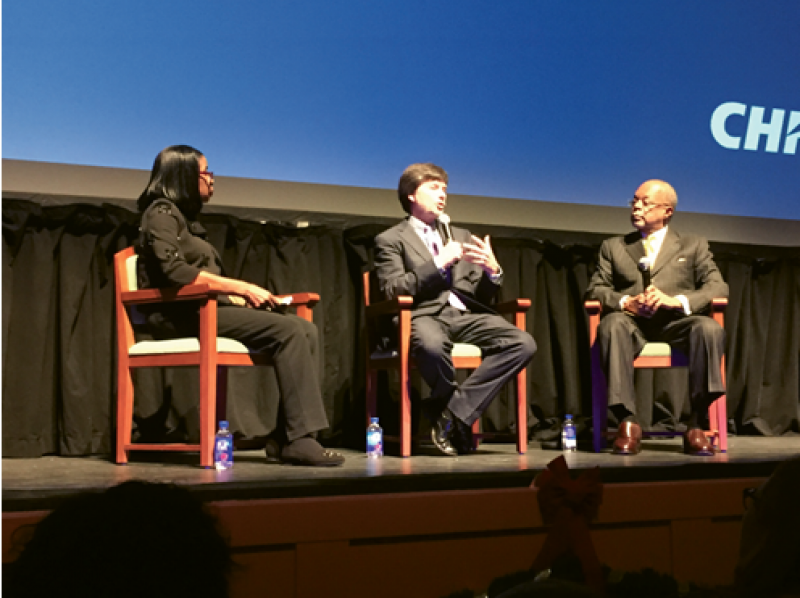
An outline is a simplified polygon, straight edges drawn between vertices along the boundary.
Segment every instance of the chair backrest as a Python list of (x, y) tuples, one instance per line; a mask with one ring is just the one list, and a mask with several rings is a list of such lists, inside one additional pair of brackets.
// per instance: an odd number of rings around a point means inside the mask
[(137, 265), (138, 261), (138, 255), (134, 254), (129, 257), (125, 260), (125, 271), (126, 277), (124, 281), (128, 291), (133, 291), (138, 290)]
[(365, 306), (370, 306), (373, 301), (379, 301), (385, 299), (385, 297), (380, 297), (376, 294), (378, 291), (377, 276), (373, 270), (368, 270), (362, 273), (363, 293), (363, 301)]
[(122, 293), (137, 290), (136, 275), (136, 255), (133, 247), (128, 247), (115, 254), (114, 259), (115, 293), (115, 305), (118, 353), (119, 358), (127, 358), (128, 352), (135, 342), (133, 328), (128, 312), (122, 302)]
[(138, 257), (133, 247), (128, 247), (118, 252), (115, 256), (115, 285), (119, 287), (121, 292), (135, 291), (138, 290), (138, 285), (136, 271)]

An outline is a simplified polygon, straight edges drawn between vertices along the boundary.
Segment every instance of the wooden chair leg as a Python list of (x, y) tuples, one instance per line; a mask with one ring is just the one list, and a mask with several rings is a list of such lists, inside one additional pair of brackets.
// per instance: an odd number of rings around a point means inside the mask
[(216, 364), (206, 368), (201, 365), (200, 370), (200, 446), (201, 467), (210, 468), (214, 467), (213, 458), (213, 452), (216, 429), (217, 369)]
[(411, 454), (411, 438), (412, 434), (411, 415), (411, 398), (410, 377), (408, 367), (401, 367), (399, 372), (401, 389), (400, 398), (400, 432), (401, 450), (400, 452), (402, 457), (409, 457)]
[(527, 426), (527, 369), (523, 368), (517, 375), (516, 384), (516, 411), (517, 433), (517, 452), (520, 454), (525, 454), (527, 450), (528, 439), (527, 435), (528, 431)]
[[(727, 428), (727, 396), (724, 394), (715, 401), (717, 412), (717, 419), (719, 431), (719, 448), (721, 452), (727, 452), (728, 445)], [(720, 365), (723, 384), (726, 382), (726, 361), (724, 355)], [(720, 318), (719, 323), (724, 326), (723, 322)]]
[(118, 368), (117, 393), (117, 417), (116, 460), (117, 464), (128, 464), (128, 452), (124, 447), (132, 442), (133, 400), (134, 402), (132, 374), (130, 368), (125, 366)]
[(481, 419), (479, 418), (473, 422), (472, 427), (472, 432), (473, 436), (472, 441), (472, 450), (476, 450), (479, 448), (481, 437)]
[(726, 395), (721, 395), (714, 404), (717, 412), (717, 421), (719, 444), (719, 450), (724, 453), (727, 452), (728, 445), (727, 424), (727, 412)]
[(599, 352), (599, 347), (596, 343), (591, 349), (592, 395), (593, 437), (593, 448), (595, 452), (600, 452), (607, 447), (607, 420), (608, 404), (606, 382), (605, 376), (602, 369)]

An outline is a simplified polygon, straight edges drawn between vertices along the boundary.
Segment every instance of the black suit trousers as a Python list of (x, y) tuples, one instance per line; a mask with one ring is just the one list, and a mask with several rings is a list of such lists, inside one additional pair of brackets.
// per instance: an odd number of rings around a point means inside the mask
[(241, 341), (252, 351), (267, 352), (273, 359), (279, 388), (287, 439), (291, 441), (328, 427), (328, 423), (321, 394), (319, 379), (318, 335), (316, 325), (295, 315), (236, 306), (219, 305), (218, 310), (218, 335)]
[(665, 342), (680, 349), (688, 355), (690, 397), (693, 413), (701, 413), (709, 408), (711, 403), (725, 392), (720, 367), (724, 350), (725, 330), (711, 318), (703, 315), (693, 315), (671, 319), (650, 320), (643, 318), (636, 318), (621, 312), (614, 312), (603, 317), (598, 328), (598, 340), (601, 358), (608, 385), (608, 406), (621, 405), (635, 416), (635, 401), (633, 361), (648, 341)]
[[(411, 350), (423, 378), (432, 390), (431, 400), (446, 404), (457, 418), (470, 425), (477, 420), (506, 382), (526, 366), (535, 353), (536, 345), (532, 337), (511, 324), (500, 315), (465, 313), (447, 305), (439, 314), (431, 316), (419, 316), (412, 319)], [(480, 347), (482, 354), (482, 363), (460, 387), (456, 383), (451, 354), (454, 343), (469, 343)]]

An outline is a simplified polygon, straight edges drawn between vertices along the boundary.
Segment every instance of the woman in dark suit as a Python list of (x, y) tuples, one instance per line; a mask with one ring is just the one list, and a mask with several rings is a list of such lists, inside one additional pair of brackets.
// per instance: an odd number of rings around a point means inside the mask
[[(137, 244), (139, 288), (155, 288), (192, 284), (207, 284), (212, 290), (224, 293), (218, 296), (218, 335), (241, 341), (253, 351), (267, 351), (273, 358), (281, 396), (283, 419), (267, 441), (267, 461), (281, 461), (298, 465), (333, 466), (343, 464), (343, 455), (324, 449), (315, 438), (316, 432), (328, 427), (317, 375), (317, 331), (314, 325), (297, 316), (264, 309), (277, 306), (276, 296), (255, 284), (223, 276), (221, 257), (206, 239), (206, 231), (196, 219), (203, 206), (213, 196), (214, 178), (205, 156), (191, 146), (179, 145), (165, 148), (155, 159), (149, 183), (137, 201), (142, 214), (140, 238)], [(197, 311), (187, 305), (173, 304), (148, 313), (148, 326), (157, 338), (193, 335), (198, 331)]]

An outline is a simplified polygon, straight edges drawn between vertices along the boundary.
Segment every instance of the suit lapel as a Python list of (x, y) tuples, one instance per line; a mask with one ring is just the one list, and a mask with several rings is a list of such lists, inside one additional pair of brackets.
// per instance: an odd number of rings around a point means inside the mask
[(630, 233), (624, 237), (625, 249), (638, 269), (639, 260), (646, 255), (645, 254), (641, 233), (635, 231)]
[(416, 232), (408, 220), (406, 219), (400, 229), (399, 232), (401, 238), (413, 251), (417, 253), (420, 258), (426, 261), (430, 260), (432, 256), (425, 244)]
[(664, 266), (672, 261), (672, 259), (679, 250), (681, 246), (680, 237), (674, 229), (669, 228), (666, 234), (655, 263), (652, 270), (653, 275), (657, 274)]

